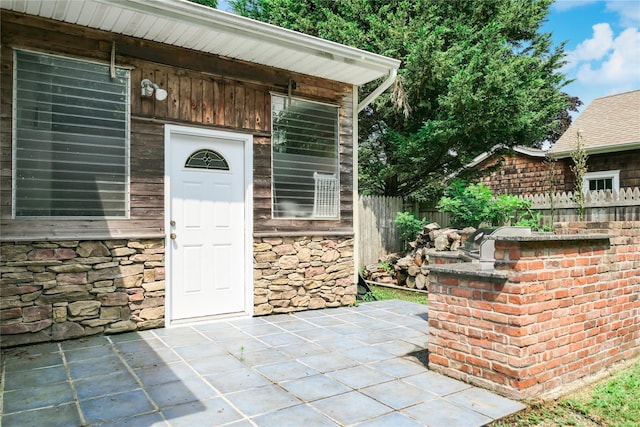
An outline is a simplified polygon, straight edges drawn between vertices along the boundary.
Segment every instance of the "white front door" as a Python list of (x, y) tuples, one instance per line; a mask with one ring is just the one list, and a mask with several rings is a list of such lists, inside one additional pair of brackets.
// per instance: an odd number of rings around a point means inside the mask
[(247, 311), (247, 289), (245, 285), (246, 265), (246, 251), (252, 250), (246, 243), (247, 222), (245, 207), (248, 185), (245, 181), (245, 146), (246, 138), (226, 139), (227, 133), (187, 129), (183, 132), (176, 131), (166, 131), (166, 159), (169, 185), (167, 220), (169, 272), (169, 322), (200, 320), (221, 314), (242, 313)]

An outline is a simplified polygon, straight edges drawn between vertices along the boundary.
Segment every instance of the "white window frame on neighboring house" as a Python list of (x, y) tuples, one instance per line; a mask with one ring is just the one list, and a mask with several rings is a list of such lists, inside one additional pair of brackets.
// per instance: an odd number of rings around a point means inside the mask
[(130, 215), (130, 70), (122, 67), (112, 67), (108, 64), (25, 50), (15, 49), (14, 53), (12, 147), (12, 217), (24, 219), (56, 218), (63, 219), (127, 219)]
[(339, 131), (339, 106), (276, 94), (271, 94), (272, 125), (272, 145), (271, 149), (272, 173), (272, 218), (279, 219), (337, 220), (340, 216)]
[(605, 171), (589, 172), (584, 174), (583, 181), (583, 193), (598, 190), (590, 190), (590, 183), (594, 181), (610, 179), (612, 180), (612, 190), (617, 191), (620, 189), (619, 180), (620, 170), (608, 170), (610, 171)]

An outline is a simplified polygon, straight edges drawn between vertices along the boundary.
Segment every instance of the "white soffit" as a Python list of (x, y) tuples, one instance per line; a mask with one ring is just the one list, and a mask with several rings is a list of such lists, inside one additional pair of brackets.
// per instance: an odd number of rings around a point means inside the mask
[(1, 8), (124, 35), (199, 51), (355, 85), (361, 85), (388, 75), (391, 71), (399, 69), (400, 61), (390, 58), (274, 26), (183, 0), (0, 0)]

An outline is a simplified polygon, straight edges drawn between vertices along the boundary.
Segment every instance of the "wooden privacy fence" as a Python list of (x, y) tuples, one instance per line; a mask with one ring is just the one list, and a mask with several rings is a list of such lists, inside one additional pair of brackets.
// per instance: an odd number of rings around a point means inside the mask
[(360, 269), (366, 265), (376, 263), (380, 257), (386, 254), (400, 251), (402, 246), (397, 229), (394, 222), (397, 212), (403, 211), (403, 199), (399, 197), (371, 196), (360, 196), (358, 201), (359, 205), (359, 227), (357, 235), (359, 248), (359, 255), (357, 268)]
[[(618, 190), (601, 190), (584, 193), (584, 221), (640, 221), (640, 188), (635, 188), (625, 188)], [(574, 201), (575, 192), (563, 192), (561, 193), (518, 196), (522, 199), (531, 201), (533, 210), (539, 211), (545, 218), (545, 223), (578, 221), (578, 204)]]

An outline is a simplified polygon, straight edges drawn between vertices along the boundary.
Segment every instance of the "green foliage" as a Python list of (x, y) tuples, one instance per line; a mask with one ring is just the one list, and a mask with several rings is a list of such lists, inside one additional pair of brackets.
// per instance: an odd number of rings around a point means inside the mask
[(394, 221), (400, 233), (400, 237), (402, 240), (406, 249), (407, 242), (414, 240), (419, 232), (422, 231), (427, 222), (426, 218), (419, 220), (415, 214), (408, 212), (398, 212)]
[(460, 228), (471, 226), (476, 228), (483, 224), (487, 224), (495, 226), (508, 225), (528, 226), (535, 230), (539, 230), (542, 216), (531, 211), (531, 202), (512, 195), (502, 195), (495, 197), (490, 189), (483, 184), (469, 184), (461, 180), (454, 180), (447, 188), (444, 195), (440, 200), (437, 207), (440, 211), (448, 213), (453, 227)]
[(574, 164), (571, 166), (571, 170), (575, 176), (576, 180), (573, 199), (578, 204), (578, 213), (579, 221), (584, 221), (584, 202), (583, 189), (584, 176), (587, 171), (587, 160), (588, 158), (584, 144), (582, 133), (579, 129), (576, 134), (576, 144), (573, 151), (570, 154)]
[[(571, 105), (570, 98), (560, 90), (568, 82), (559, 70), (564, 63), (564, 47), (552, 48), (551, 34), (541, 32), (552, 0), (405, 0), (391, 2), (387, 0), (237, 0), (230, 3), (242, 15), (399, 59), (402, 63), (394, 93), (386, 93), (359, 115), (359, 183), (362, 194), (377, 194), (435, 200), (441, 195), (442, 183), (478, 155), (493, 146), (536, 145), (545, 139), (556, 126), (562, 113)], [(362, 94), (368, 93), (381, 82), (374, 82), (361, 89)]]
[(380, 262), (378, 265), (378, 267), (382, 269), (388, 273), (392, 275), (395, 273), (394, 270), (393, 266), (390, 263), (386, 262)]
[(213, 8), (217, 8), (218, 2), (218, 0), (189, 0), (189, 1)]
[(397, 299), (423, 304), (428, 304), (428, 294), (413, 291), (391, 288), (379, 286), (371, 286), (371, 293), (373, 297), (377, 300), (386, 300)]

